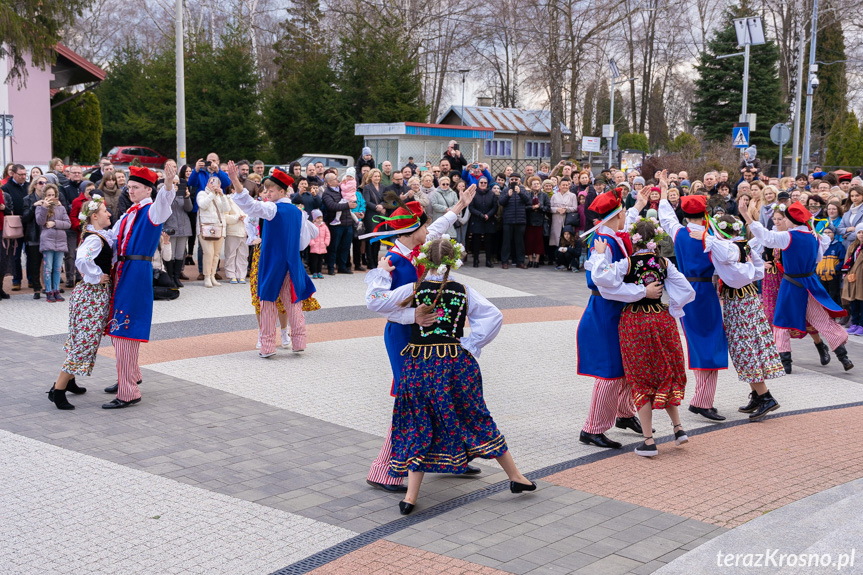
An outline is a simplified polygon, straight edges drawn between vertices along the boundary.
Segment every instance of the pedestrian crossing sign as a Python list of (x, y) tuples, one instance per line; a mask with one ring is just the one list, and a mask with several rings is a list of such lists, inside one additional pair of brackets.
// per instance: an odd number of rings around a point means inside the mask
[(733, 146), (736, 148), (745, 148), (749, 146), (749, 127), (747, 123), (742, 125), (735, 125), (732, 130)]

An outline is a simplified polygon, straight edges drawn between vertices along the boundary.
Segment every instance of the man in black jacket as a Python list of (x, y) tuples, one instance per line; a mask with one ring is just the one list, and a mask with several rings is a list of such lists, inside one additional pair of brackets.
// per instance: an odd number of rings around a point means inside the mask
[(467, 165), (467, 161), (463, 156), (459, 148), (457, 149), (458, 144), (455, 140), (451, 140), (448, 145), (446, 152), (444, 154), (443, 159), (449, 160), (450, 170), (458, 172), (460, 175)]
[(298, 188), (291, 200), (293, 204), (302, 205), (310, 220), (312, 210), (321, 208), (323, 204), (321, 196), (317, 184), (310, 186), (307, 180), (301, 178), (298, 182)]
[(514, 248), (515, 256), (511, 262), (521, 269), (527, 269), (524, 260), (525, 252), (524, 237), (526, 222), (526, 209), (530, 202), (530, 198), (522, 186), (520, 180), (520, 174), (512, 173), (509, 178), (509, 183), (499, 196), (499, 203), (503, 208), (503, 222), (501, 252), (502, 269), (510, 268), (510, 256)]
[[(12, 215), (22, 216), (24, 211), (24, 200), (28, 193), (26, 181), (27, 179), (27, 171), (24, 165), (16, 164), (12, 166), (13, 174), (9, 179), (6, 184), (2, 186), (2, 190), (10, 195), (12, 203)], [(13, 256), (13, 267), (12, 272), (13, 276), (12, 287), (13, 292), (21, 289), (22, 273), (22, 268), (21, 259), (24, 240), (17, 241)]]
[(336, 265), (338, 261), (338, 273), (349, 274), (354, 273), (348, 266), (348, 259), (353, 237), (353, 229), (354, 225), (351, 210), (357, 206), (356, 201), (342, 203), (342, 198), (338, 180), (336, 174), (328, 173), (326, 177), (326, 184), (323, 194), (323, 203), (327, 210), (328, 218), (335, 218), (336, 214), (340, 214), (337, 224), (334, 219), (327, 223), (331, 234), (331, 241), (329, 246), (327, 262), (328, 266), (328, 275), (336, 275)]
[(404, 180), (402, 172), (394, 172), (392, 175), (392, 184), (384, 188), (384, 194), (389, 191), (392, 191), (400, 195), (406, 194), (410, 189)]

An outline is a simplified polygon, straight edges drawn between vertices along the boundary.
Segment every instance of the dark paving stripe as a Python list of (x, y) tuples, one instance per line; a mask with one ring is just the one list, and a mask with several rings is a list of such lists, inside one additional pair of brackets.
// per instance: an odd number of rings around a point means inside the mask
[[(276, 571), (271, 575), (292, 575), (306, 573), (336, 559), (383, 538), (463, 506), (509, 489), (509, 481), (504, 481), (455, 498), (370, 530)], [(525, 474), (527, 478), (536, 481), (562, 471), (617, 456), (631, 456), (631, 451), (642, 441), (638, 440), (624, 446), (619, 450), (604, 450), (581, 457), (551, 465)], [(863, 406), (863, 401), (845, 404), (784, 412), (765, 417), (763, 421), (776, 418), (854, 407)], [(746, 420), (738, 420), (715, 426), (695, 429), (686, 433), (690, 436), (695, 436), (750, 423)], [(673, 440), (673, 434), (657, 438), (657, 443)]]

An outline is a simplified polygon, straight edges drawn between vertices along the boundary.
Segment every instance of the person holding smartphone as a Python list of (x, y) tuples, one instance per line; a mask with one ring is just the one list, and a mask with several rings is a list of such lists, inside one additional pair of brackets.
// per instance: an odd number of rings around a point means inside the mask
[(460, 146), (455, 140), (451, 140), (448, 144), (447, 150), (444, 154), (443, 159), (449, 160), (450, 169), (461, 172), (467, 167), (467, 161), (463, 156), (460, 150)]

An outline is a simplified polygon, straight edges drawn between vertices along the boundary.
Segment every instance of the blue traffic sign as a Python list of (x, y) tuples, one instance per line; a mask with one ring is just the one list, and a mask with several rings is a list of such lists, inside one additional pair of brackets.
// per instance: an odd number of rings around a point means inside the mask
[(736, 148), (745, 148), (749, 146), (749, 125), (735, 125), (732, 130), (733, 146)]

